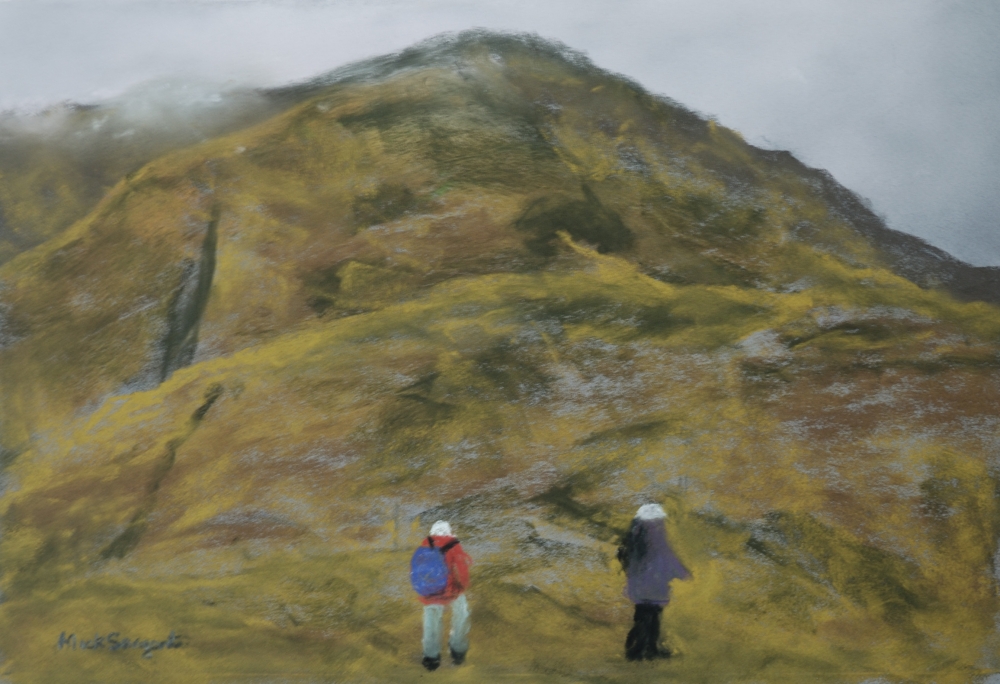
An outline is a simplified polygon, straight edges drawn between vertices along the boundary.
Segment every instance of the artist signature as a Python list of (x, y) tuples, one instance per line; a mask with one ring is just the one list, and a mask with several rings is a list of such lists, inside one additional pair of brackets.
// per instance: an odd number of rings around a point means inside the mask
[(166, 640), (155, 640), (121, 637), (119, 632), (112, 632), (105, 635), (95, 635), (93, 639), (77, 639), (75, 634), (67, 635), (65, 631), (60, 634), (57, 645), (57, 650), (65, 649), (70, 650), (89, 650), (106, 649), (110, 651), (120, 651), (130, 649), (137, 649), (142, 651), (142, 657), (150, 659), (156, 650), (179, 648), (183, 645), (175, 631), (171, 631)]

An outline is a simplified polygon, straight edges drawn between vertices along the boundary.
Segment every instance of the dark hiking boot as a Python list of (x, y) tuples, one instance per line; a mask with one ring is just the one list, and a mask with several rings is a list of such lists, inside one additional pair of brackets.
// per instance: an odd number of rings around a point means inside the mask
[(440, 665), (441, 661), (440, 657), (432, 658), (428, 656), (424, 656), (422, 661), (422, 665), (429, 671), (433, 671), (437, 669)]
[(459, 653), (452, 649), (449, 649), (452, 661), (454, 665), (459, 665), (463, 664), (466, 656), (466, 652)]
[(635, 661), (642, 660), (646, 642), (646, 636), (641, 624), (637, 624), (629, 631), (625, 644), (625, 656), (628, 661)]

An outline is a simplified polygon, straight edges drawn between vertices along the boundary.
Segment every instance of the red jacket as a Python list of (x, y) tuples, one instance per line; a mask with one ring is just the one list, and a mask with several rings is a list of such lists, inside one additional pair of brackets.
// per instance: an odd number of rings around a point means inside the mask
[[(431, 597), (418, 596), (419, 600), (426, 605), (441, 605), (449, 603), (462, 594), (469, 584), (469, 566), (472, 560), (457, 542), (456, 544), (445, 553), (445, 562), (449, 569), (448, 582), (445, 591), (441, 594)], [(456, 538), (452, 536), (433, 536), (434, 548), (441, 548)], [(420, 545), (424, 547), (430, 546), (426, 537)]]

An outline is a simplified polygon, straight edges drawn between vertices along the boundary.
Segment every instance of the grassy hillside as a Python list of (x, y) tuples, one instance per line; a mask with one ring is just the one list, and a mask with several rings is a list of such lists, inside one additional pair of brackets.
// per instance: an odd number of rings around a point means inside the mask
[[(296, 89), (297, 104), (262, 124), (162, 156), (114, 187), (84, 220), (0, 267), (0, 438), (6, 462), (0, 545), (0, 672), (13, 681), (408, 681), (433, 676), (449, 681), (864, 681), (966, 682), (998, 669), (996, 550), (1000, 532), (996, 472), (1000, 309), (921, 288), (891, 271), (892, 260), (830, 201), (827, 189), (788, 158), (747, 147), (738, 135), (548, 45), (525, 39), (467, 34)], [(622, 646), (631, 617), (613, 552), (636, 507), (647, 500), (665, 504), (672, 543), (695, 577), (676, 585), (663, 627), (679, 658), (626, 666)], [(471, 649), (467, 665), (426, 674), (419, 665), (420, 608), (407, 584), (408, 556), (434, 519), (448, 518), (473, 558)], [(55, 649), (60, 633), (165, 639), (173, 629), (183, 646), (154, 652)]]
[(150, 83), (100, 105), (62, 104), (34, 114), (0, 112), (0, 264), (56, 236), (87, 214), (116, 182), (162, 154), (262, 121), (284, 109), (288, 99), (249, 90), (211, 91), (200, 85), (167, 82)]

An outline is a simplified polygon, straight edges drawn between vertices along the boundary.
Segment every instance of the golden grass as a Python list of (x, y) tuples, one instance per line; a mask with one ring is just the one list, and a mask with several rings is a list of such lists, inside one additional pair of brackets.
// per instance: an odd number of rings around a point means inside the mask
[[(1, 352), (3, 444), (12, 452), (2, 501), (0, 640), (3, 676), (13, 681), (412, 681), (428, 675), (419, 666), (420, 608), (406, 582), (408, 555), (433, 520), (447, 517), (473, 556), (472, 647), (467, 665), (433, 673), (445, 681), (905, 681), (966, 682), (995, 669), (997, 596), (992, 566), (1000, 524), (990, 460), (998, 401), (997, 308), (924, 290), (884, 269), (876, 252), (833, 215), (808, 184), (754, 156), (737, 135), (716, 125), (683, 126), (684, 114), (636, 95), (615, 79), (512, 54), (501, 69), (483, 52), (471, 83), (445, 69), (420, 69), (379, 82), (330, 87), (259, 126), (165, 156), (117, 186), (86, 219), (0, 268), (6, 319), (17, 339)], [(631, 617), (613, 551), (636, 506), (650, 499), (665, 503), (672, 542), (695, 578), (676, 584), (663, 629), (680, 656), (669, 662), (625, 664), (621, 648)], [(150, 373), (186, 263), (197, 263), (212, 216), (219, 216), (217, 262), (193, 361), (160, 384)], [(156, 652), (55, 650), (60, 632), (165, 639), (173, 629), (184, 646)], [(608, 249), (597, 223), (591, 244), (558, 222), (583, 206), (620, 218), (632, 233), (632, 246)], [(803, 221), (823, 235), (823, 250), (792, 236)], [(739, 194), (726, 173), (753, 179), (754, 192)], [(520, 223), (532, 206), (553, 225)]]

